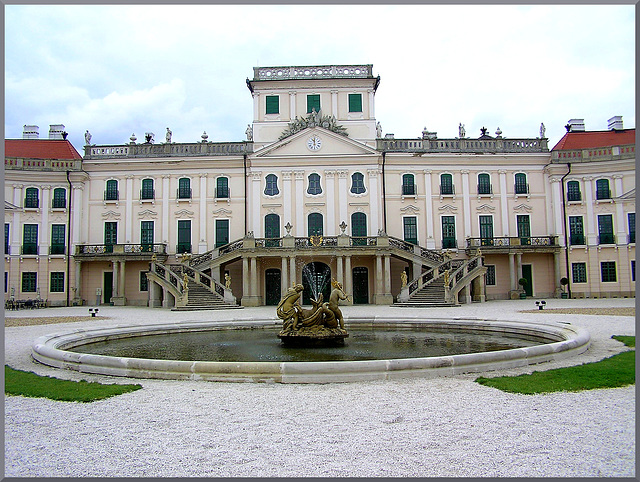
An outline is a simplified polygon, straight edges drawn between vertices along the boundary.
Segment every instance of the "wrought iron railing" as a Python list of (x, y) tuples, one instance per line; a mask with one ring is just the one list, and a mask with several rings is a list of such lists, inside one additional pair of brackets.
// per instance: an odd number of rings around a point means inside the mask
[(90, 245), (88, 244), (76, 245), (76, 255), (90, 255), (113, 254), (142, 254), (146, 253), (153, 254), (166, 254), (166, 244), (158, 243), (150, 244), (143, 243), (139, 244), (96, 244)]
[(557, 236), (534, 236), (530, 237), (502, 237), (480, 238), (466, 238), (467, 248), (496, 248), (516, 246), (529, 246), (533, 247), (542, 246), (557, 246)]

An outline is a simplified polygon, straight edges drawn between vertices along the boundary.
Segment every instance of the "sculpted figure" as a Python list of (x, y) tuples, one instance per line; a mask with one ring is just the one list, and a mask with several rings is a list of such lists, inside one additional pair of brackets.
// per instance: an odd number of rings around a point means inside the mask
[(340, 300), (345, 300), (349, 298), (343, 291), (341, 283), (340, 283), (333, 278), (332, 283), (333, 289), (330, 295), (328, 306), (329, 310), (331, 310), (339, 323), (340, 328), (344, 330), (344, 321), (342, 313), (338, 305)]
[(230, 289), (231, 285), (231, 278), (229, 274), (227, 273), (225, 273), (225, 287), (226, 289)]
[(461, 122), (459, 125), (459, 136), (460, 138), (464, 138), (466, 136), (466, 132), (465, 127)]
[(382, 136), (382, 128), (380, 122), (377, 122), (376, 127), (376, 132), (377, 138), (381, 138)]
[(167, 127), (166, 137), (166, 141), (167, 143), (171, 143), (172, 133), (172, 131)]
[(183, 276), (183, 287), (186, 292), (189, 288), (188, 287), (188, 277), (186, 273), (184, 273)]
[(545, 129), (544, 123), (541, 123), (540, 128), (540, 137), (541, 139), (545, 137), (546, 127)]
[(449, 284), (450, 276), (448, 268), (444, 273), (444, 285), (447, 286)]
[(403, 288), (407, 286), (408, 279), (407, 276), (406, 270), (403, 270), (401, 273), (401, 287)]
[(283, 319), (283, 331), (287, 331), (290, 329), (296, 330), (299, 318), (299, 317), (302, 312), (302, 308), (300, 305), (300, 299), (304, 288), (302, 284), (297, 284), (290, 288), (278, 305), (276, 312), (279, 318)]
[(90, 145), (92, 136), (88, 130), (87, 129), (84, 136), (85, 138), (85, 143), (86, 145)]
[(251, 125), (249, 124), (245, 132), (248, 141), (252, 141), (253, 139), (253, 131)]

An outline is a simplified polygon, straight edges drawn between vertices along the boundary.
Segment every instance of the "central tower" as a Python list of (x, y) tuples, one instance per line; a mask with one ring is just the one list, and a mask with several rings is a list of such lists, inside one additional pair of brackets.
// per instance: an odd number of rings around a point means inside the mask
[(247, 79), (247, 85), (253, 96), (253, 121), (252, 125), (254, 150), (276, 142), (288, 127), (290, 122), (307, 117), (314, 111), (323, 116), (333, 116), (338, 124), (344, 127), (348, 136), (352, 139), (374, 147), (377, 135), (374, 102), (375, 93), (381, 78), (372, 76), (372, 64), (356, 65), (265, 67), (254, 67), (254, 76), (252, 80)]

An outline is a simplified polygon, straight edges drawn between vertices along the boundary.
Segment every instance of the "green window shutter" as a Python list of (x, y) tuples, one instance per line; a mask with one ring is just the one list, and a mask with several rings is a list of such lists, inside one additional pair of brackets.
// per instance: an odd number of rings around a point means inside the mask
[(154, 199), (154, 184), (153, 179), (142, 179), (141, 199)]
[(403, 217), (403, 223), (404, 241), (414, 244), (418, 245), (417, 232), (417, 222), (416, 217)]
[(37, 282), (37, 272), (22, 272), (22, 292), (36, 292)]
[(612, 215), (598, 215), (598, 224), (599, 238), (599, 244), (611, 244), (615, 243), (614, 236)]
[(66, 206), (66, 190), (63, 188), (56, 188), (53, 192), (53, 202), (52, 207), (55, 208), (65, 208)]
[(318, 94), (309, 94), (311, 95), (307, 95), (307, 113), (311, 113), (314, 108), (316, 112), (320, 112), (320, 95)]
[(359, 239), (353, 239), (353, 246), (366, 246), (367, 242), (367, 235), (366, 214), (364, 213), (358, 212), (352, 214), (351, 218), (352, 232), (352, 237)]
[(454, 194), (454, 191), (452, 179), (452, 175), (450, 174), (442, 174), (441, 177), (440, 194), (443, 195), (450, 195)]
[(225, 245), (229, 243), (229, 222), (228, 218), (223, 220), (217, 220), (215, 225), (216, 229), (216, 238), (215, 247), (217, 248), (221, 246)]
[(493, 216), (479, 216), (481, 244), (482, 246), (493, 245)]
[(442, 216), (442, 248), (445, 249), (453, 248), (457, 248), (456, 238), (455, 231), (455, 216)]
[(584, 245), (584, 237), (583, 216), (569, 216), (569, 221), (570, 241), (569, 239), (571, 245)]
[(362, 95), (360, 94), (349, 94), (348, 98), (349, 100), (349, 112), (362, 112)]
[(218, 198), (228, 198), (229, 196), (228, 182), (228, 178), (224, 177), (219, 177), (216, 182), (216, 188), (215, 197)]
[(52, 227), (50, 254), (65, 254), (65, 225), (54, 224)]
[(266, 96), (266, 114), (279, 114), (279, 96)]
[(144, 251), (148, 252), (152, 251), (154, 240), (154, 221), (141, 221), (141, 243)]
[(178, 243), (176, 252), (179, 254), (186, 253), (184, 252), (191, 253), (191, 220), (178, 220)]
[(23, 247), (22, 254), (38, 254), (38, 224), (23, 224)]
[(308, 217), (308, 233), (309, 237), (316, 235), (323, 236), (323, 219), (322, 214), (318, 213), (311, 213)]
[(50, 277), (50, 292), (64, 292), (64, 278), (65, 272), (51, 272)]

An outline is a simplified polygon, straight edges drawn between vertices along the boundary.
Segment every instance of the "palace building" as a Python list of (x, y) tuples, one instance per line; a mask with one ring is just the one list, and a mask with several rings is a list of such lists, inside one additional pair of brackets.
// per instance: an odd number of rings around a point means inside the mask
[(5, 300), (43, 299), (50, 305), (110, 304), (192, 309), (207, 307), (275, 305), (294, 282), (304, 284), (304, 305), (324, 291), (326, 301), (332, 278), (341, 282), (355, 304), (447, 305), (524, 296), (551, 297), (629, 297), (635, 294), (635, 129), (623, 129), (621, 117), (612, 117), (608, 131), (586, 131), (580, 118), (571, 120), (561, 141), (550, 151), (542, 125), (538, 137), (512, 138), (483, 128), (478, 136), (468, 135), (460, 124), (458, 138), (441, 138), (425, 129), (420, 137), (397, 140), (393, 134), (383, 134), (375, 113), (375, 95), (381, 81), (368, 64), (304, 67), (258, 67), (246, 83), (253, 100), (253, 118), (241, 142), (209, 142), (206, 134), (194, 143), (173, 143), (168, 127), (164, 141), (157, 142), (152, 134), (120, 145), (93, 145), (88, 131), (82, 157), (67, 140), (63, 125), (52, 125), (48, 139), (39, 139), (37, 126), (25, 126), (23, 139), (5, 140)]

